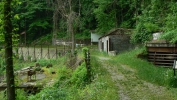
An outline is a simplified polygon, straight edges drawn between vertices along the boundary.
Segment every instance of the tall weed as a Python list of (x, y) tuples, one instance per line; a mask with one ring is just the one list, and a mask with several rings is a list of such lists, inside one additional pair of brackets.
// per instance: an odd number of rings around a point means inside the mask
[(78, 66), (76, 70), (74, 71), (70, 80), (73, 86), (74, 85), (81, 87), (85, 85), (86, 85), (87, 81), (87, 71), (86, 67), (85, 62), (80, 65), (82, 66)]
[(44, 88), (41, 92), (36, 95), (33, 95), (29, 96), (29, 100), (72, 100), (117, 100), (118, 98), (117, 88), (115, 88), (115, 83), (114, 83), (106, 69), (104, 69), (97, 59), (95, 57), (91, 56), (91, 73), (92, 79), (91, 83), (89, 82), (88, 81), (87, 76), (87, 72), (85, 64), (85, 62), (83, 63), (74, 70), (71, 69), (67, 67), (58, 67), (58, 75), (59, 75), (57, 80), (58, 80), (52, 87)]

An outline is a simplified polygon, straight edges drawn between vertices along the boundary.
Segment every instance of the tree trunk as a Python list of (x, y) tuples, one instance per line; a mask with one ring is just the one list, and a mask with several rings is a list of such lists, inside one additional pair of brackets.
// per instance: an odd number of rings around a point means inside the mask
[(74, 54), (75, 48), (75, 39), (74, 30), (72, 30), (72, 54)]
[(6, 69), (6, 73), (7, 89), (7, 100), (15, 100), (15, 91), (14, 78), (13, 67), (12, 52), (12, 30), (11, 15), (11, 7), (10, 9), (11, 1), (13, 0), (5, 0), (4, 9), (4, 27), (3, 25), (4, 29), (5, 43), (5, 57)]
[[(58, 13), (56, 9), (55, 9), (53, 13), (53, 39), (56, 39), (57, 35), (58, 27)], [(55, 5), (55, 4), (54, 3), (54, 5)]]

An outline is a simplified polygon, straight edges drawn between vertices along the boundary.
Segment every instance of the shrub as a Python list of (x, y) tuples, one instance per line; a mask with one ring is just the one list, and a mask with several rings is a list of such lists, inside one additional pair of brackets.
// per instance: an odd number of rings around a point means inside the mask
[(27, 94), (24, 90), (18, 89), (16, 91), (17, 97), (16, 95), (16, 100), (26, 100)]
[(5, 70), (5, 63), (4, 59), (0, 57), (0, 75), (2, 75)]
[(74, 71), (70, 80), (73, 85), (80, 86), (84, 86), (87, 82), (87, 71), (85, 63), (82, 63), (80, 67), (79, 65), (75, 71)]
[(86, 58), (86, 52), (90, 51), (89, 50), (87, 47), (83, 47), (85, 48), (82, 48), (82, 52), (85, 58)]
[[(64, 98), (67, 98), (67, 90), (64, 88), (59, 88), (61, 89), (53, 87), (49, 87), (44, 89), (41, 91), (41, 92), (35, 95), (28, 96), (30, 97), (29, 98), (28, 100), (67, 100)], [(21, 100), (20, 98), (19, 100)]]
[(46, 60), (48, 59), (39, 59), (39, 61), (38, 59), (36, 63), (37, 63), (41, 64), (39, 65), (43, 67), (49, 65), (47, 64), (56, 63), (56, 60), (54, 59)]

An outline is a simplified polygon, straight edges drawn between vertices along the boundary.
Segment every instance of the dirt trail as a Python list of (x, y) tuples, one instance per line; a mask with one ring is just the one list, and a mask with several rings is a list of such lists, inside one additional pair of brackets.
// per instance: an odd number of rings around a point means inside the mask
[(116, 85), (118, 88), (118, 90), (119, 100), (175, 100), (172, 95), (167, 88), (150, 83), (138, 78), (138, 76), (136, 74), (136, 70), (133, 69), (128, 66), (120, 64), (116, 65), (111, 64), (110, 65), (109, 60), (112, 60), (111, 59), (103, 57), (98, 57), (102, 63), (104, 68), (107, 69)]

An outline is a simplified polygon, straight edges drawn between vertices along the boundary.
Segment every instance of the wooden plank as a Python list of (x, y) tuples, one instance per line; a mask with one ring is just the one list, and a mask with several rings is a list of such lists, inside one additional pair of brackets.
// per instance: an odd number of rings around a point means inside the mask
[(155, 59), (157, 58), (158, 59), (171, 59), (172, 60), (177, 59), (177, 57), (166, 56), (162, 57), (164, 56), (157, 56), (154, 58), (154, 56), (148, 56), (148, 58)]
[[(173, 56), (177, 56), (177, 54), (168, 54), (160, 53), (156, 53), (155, 55), (162, 55)], [(148, 55), (154, 55), (154, 54), (155, 53), (148, 53)]]
[(149, 47), (176, 47), (176, 45), (175, 44), (163, 43), (147, 43), (146, 46)]
[(172, 53), (176, 53), (177, 51), (176, 50), (177, 48), (167, 47), (157, 47), (159, 48), (155, 47), (147, 47), (147, 51), (150, 52), (162, 52), (166, 53), (164, 52)]
[[(157, 62), (161, 61), (166, 62), (173, 62), (173, 60), (166, 60), (160, 59), (156, 59)], [(150, 61), (154, 61), (154, 59), (147, 59)]]
[(161, 62), (157, 62), (154, 64), (163, 65), (173, 65), (173, 63), (169, 63)]
[[(33, 86), (16, 86), (15, 89), (19, 89), (32, 90), (41, 90), (41, 87)], [(0, 86), (0, 91), (2, 91), (6, 89), (8, 87), (6, 86)]]

